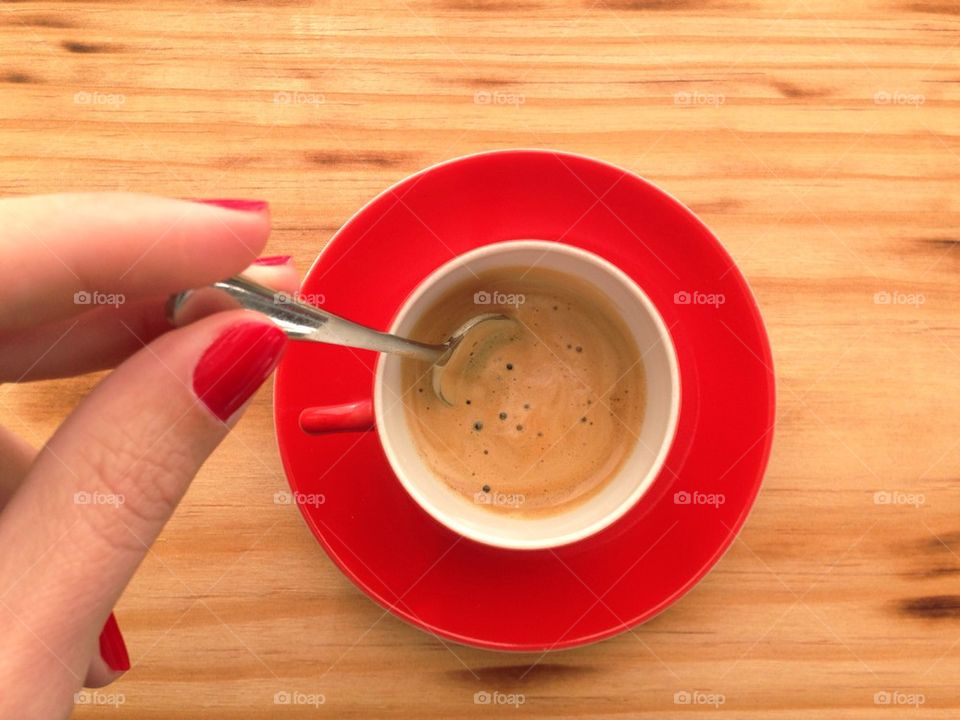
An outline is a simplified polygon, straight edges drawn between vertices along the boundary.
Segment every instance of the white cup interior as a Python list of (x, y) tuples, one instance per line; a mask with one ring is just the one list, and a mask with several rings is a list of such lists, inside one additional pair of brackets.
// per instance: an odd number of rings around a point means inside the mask
[(526, 517), (497, 513), (452, 490), (432, 473), (421, 457), (413, 441), (402, 400), (401, 361), (396, 355), (380, 355), (373, 394), (378, 433), (387, 457), (397, 477), (413, 498), (434, 518), (461, 535), (486, 544), (513, 549), (538, 549), (571, 543), (595, 533), (614, 522), (633, 506), (651, 486), (662, 466), (675, 434), (679, 407), (679, 379), (675, 350), (666, 326), (653, 303), (627, 275), (598, 255), (560, 243), (532, 240), (518, 240), (487, 245), (453, 259), (426, 278), (403, 304), (389, 331), (402, 336), (408, 335), (423, 312), (453, 287), (481, 272), (502, 267), (537, 267), (567, 273), (593, 285), (607, 296), (635, 338), (643, 358), (646, 380), (646, 406), (640, 434), (633, 451), (612, 480), (601, 491), (579, 505), (558, 514)]

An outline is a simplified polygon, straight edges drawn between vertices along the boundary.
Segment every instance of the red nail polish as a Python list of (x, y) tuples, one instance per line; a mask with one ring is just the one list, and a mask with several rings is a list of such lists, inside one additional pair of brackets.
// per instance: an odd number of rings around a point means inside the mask
[(269, 208), (267, 201), (258, 200), (236, 199), (194, 199), (193, 202), (234, 210), (253, 212), (264, 212)]
[(275, 367), (286, 344), (286, 337), (281, 329), (272, 324), (256, 322), (243, 322), (228, 328), (210, 345), (201, 357), (194, 371), (193, 380), (194, 392), (213, 414), (224, 421), (228, 420), (259, 387)]
[(103, 659), (112, 670), (124, 672), (130, 669), (130, 661), (125, 643), (114, 614), (111, 612), (105, 624), (99, 637), (99, 643), (100, 653)]
[(289, 264), (292, 259), (292, 255), (276, 255), (274, 256), (266, 256), (255, 259), (252, 264), (260, 266), (279, 266)]

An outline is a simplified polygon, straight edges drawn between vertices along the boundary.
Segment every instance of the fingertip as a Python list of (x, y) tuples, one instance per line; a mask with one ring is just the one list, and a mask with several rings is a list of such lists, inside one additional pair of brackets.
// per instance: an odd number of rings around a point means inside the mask
[(269, 213), (269, 205), (267, 201), (263, 200), (237, 199), (228, 199), (218, 198), (216, 199), (189, 199), (193, 202), (231, 210), (236, 210), (246, 212), (265, 213)]
[(98, 655), (92, 659), (83, 682), (83, 687), (91, 689), (95, 689), (107, 687), (125, 674), (125, 672), (111, 670), (102, 657)]
[(263, 200), (225, 199), (187, 199), (174, 201), (186, 206), (185, 211), (190, 219), (209, 223), (215, 219), (219, 221), (218, 225), (213, 225), (215, 231), (226, 231), (213, 238), (199, 238), (205, 244), (216, 242), (226, 254), (223, 258), (224, 263), (229, 258), (237, 272), (258, 257), (265, 247), (270, 234), (272, 218), (268, 202)]
[(253, 394), (274, 370), (286, 346), (287, 338), (282, 330), (264, 317), (251, 312), (247, 317), (227, 325), (201, 355), (193, 371), (192, 386), (195, 394), (208, 411), (221, 421), (230, 425)]
[(257, 258), (242, 274), (258, 283), (275, 290), (292, 296), (296, 294), (299, 289), (301, 281), (300, 273), (293, 263), (292, 256), (272, 256), (264, 258)]
[(109, 669), (116, 673), (126, 672), (130, 667), (129, 656), (123, 636), (113, 612), (111, 612), (99, 636), (99, 647), (101, 657)]
[(272, 255), (259, 257), (251, 264), (258, 266), (280, 266), (292, 264), (292, 255)]

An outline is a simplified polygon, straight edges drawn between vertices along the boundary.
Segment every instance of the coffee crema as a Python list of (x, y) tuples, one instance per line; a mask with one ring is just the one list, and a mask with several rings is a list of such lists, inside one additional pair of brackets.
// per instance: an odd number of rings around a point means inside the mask
[(432, 389), (429, 363), (403, 358), (401, 368), (404, 407), (411, 435), (426, 466), (451, 490), (496, 512), (527, 515), (556, 514), (588, 500), (607, 485), (636, 447), (644, 415), (645, 380), (643, 361), (636, 341), (610, 300), (594, 286), (569, 274), (533, 267), (512, 267), (483, 272), (447, 291), (424, 312), (409, 335), (426, 343), (444, 342), (460, 324), (481, 313), (502, 313), (517, 321), (514, 326), (489, 342), (467, 348), (459, 367), (445, 369), (444, 392), (454, 405), (443, 403)]

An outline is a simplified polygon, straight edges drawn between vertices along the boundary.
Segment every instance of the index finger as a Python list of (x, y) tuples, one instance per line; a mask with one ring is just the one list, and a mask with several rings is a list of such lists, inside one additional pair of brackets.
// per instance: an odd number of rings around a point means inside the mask
[(270, 224), (268, 205), (261, 201), (212, 200), (195, 202), (128, 193), (90, 193), (35, 196), (0, 200), (0, 224), (5, 229), (0, 239), (0, 287), (4, 287), (4, 302), (0, 308), (0, 331), (16, 329), (80, 313), (97, 304), (110, 304), (160, 296), (202, 285), (235, 274), (247, 267), (266, 245)]

